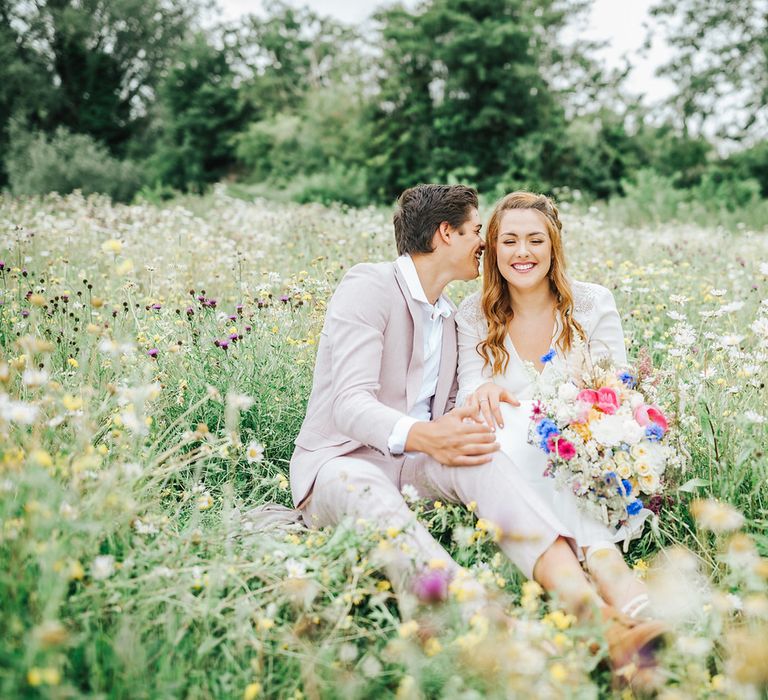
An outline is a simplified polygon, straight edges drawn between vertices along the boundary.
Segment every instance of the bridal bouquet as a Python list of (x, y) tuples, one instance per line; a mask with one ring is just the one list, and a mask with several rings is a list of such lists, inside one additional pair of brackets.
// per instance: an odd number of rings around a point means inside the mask
[(662, 491), (664, 470), (675, 453), (668, 444), (668, 420), (660, 408), (650, 400), (652, 385), (644, 384), (641, 392), (636, 374), (604, 365), (593, 368), (582, 388), (571, 381), (564, 381), (549, 395), (534, 402), (528, 441), (544, 451), (548, 457), (545, 475), (554, 478), (558, 486), (574, 493), (583, 509), (610, 526), (619, 527), (644, 508), (644, 500)]

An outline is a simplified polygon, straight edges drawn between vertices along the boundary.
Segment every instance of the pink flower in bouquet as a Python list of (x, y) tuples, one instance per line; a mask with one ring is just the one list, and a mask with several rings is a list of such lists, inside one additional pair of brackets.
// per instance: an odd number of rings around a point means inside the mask
[(602, 387), (597, 392), (597, 399), (596, 403), (598, 408), (605, 413), (609, 415), (615, 414), (619, 406), (619, 401), (616, 393), (614, 389), (607, 387)]
[(564, 438), (556, 439), (556, 437), (550, 437), (547, 443), (550, 453), (557, 451), (556, 452), (559, 457), (567, 461), (569, 461), (576, 456), (576, 450), (574, 446), (571, 442)]
[(573, 459), (576, 455), (576, 450), (574, 446), (569, 440), (562, 439), (558, 441), (557, 450), (558, 454), (561, 458), (567, 461)]
[(542, 419), (545, 415), (544, 407), (542, 406), (541, 402), (537, 400), (532, 407), (531, 420), (537, 422)]
[(649, 405), (643, 404), (635, 408), (634, 417), (638, 424), (642, 426), (647, 426), (654, 423), (662, 428), (665, 432), (668, 428), (668, 421), (659, 407), (655, 405)]
[(594, 390), (590, 389), (582, 389), (577, 396), (577, 400), (592, 406), (598, 403), (598, 392)]

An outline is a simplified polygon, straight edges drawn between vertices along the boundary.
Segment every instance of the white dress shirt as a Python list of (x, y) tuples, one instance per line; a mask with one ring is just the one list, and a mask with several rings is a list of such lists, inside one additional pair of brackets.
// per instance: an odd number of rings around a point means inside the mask
[(388, 441), (389, 450), (394, 456), (404, 453), (408, 433), (415, 422), (431, 420), (430, 402), (436, 391), (441, 358), (443, 319), (450, 317), (452, 310), (446, 299), (441, 295), (434, 305), (429, 303), (418, 276), (414, 262), (409, 255), (402, 255), (394, 262), (403, 274), (411, 297), (418, 303), (423, 315), (423, 378), (417, 398), (408, 415), (402, 417), (395, 425)]

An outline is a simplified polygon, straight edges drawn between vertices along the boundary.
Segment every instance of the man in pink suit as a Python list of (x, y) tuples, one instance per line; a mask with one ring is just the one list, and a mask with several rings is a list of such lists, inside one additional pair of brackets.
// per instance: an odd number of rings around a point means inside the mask
[(416, 519), (400, 490), (409, 483), (421, 496), (465, 503), (476, 502), (477, 514), (495, 524), (505, 536), (528, 542), (524, 556), (515, 560), (529, 577), (541, 555), (555, 544), (574, 558), (548, 511), (520, 479), (510, 478), (516, 467), (500, 453), (492, 430), (481, 421), (476, 407), (454, 408), (457, 356), (455, 306), (441, 293), (452, 280), (471, 280), (477, 276), (483, 247), (476, 191), (464, 186), (420, 185), (402, 193), (393, 221), (399, 257), (395, 262), (355, 265), (344, 277), (330, 301), (318, 348), (312, 393), (290, 466), (292, 496), (310, 526), (334, 525), (346, 517), (362, 519), (384, 529), (395, 528), (403, 534), (386, 569), (396, 588), (403, 590), (417, 573), (437, 564), (452, 578), (461, 569)]

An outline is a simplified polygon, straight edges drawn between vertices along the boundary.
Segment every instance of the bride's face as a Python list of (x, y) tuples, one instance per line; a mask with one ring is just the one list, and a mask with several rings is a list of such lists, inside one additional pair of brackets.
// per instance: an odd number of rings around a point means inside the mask
[(548, 285), (548, 274), (551, 264), (552, 246), (544, 215), (533, 209), (512, 209), (504, 212), (501, 218), (496, 245), (497, 266), (510, 287), (525, 290), (533, 289), (543, 284)]

